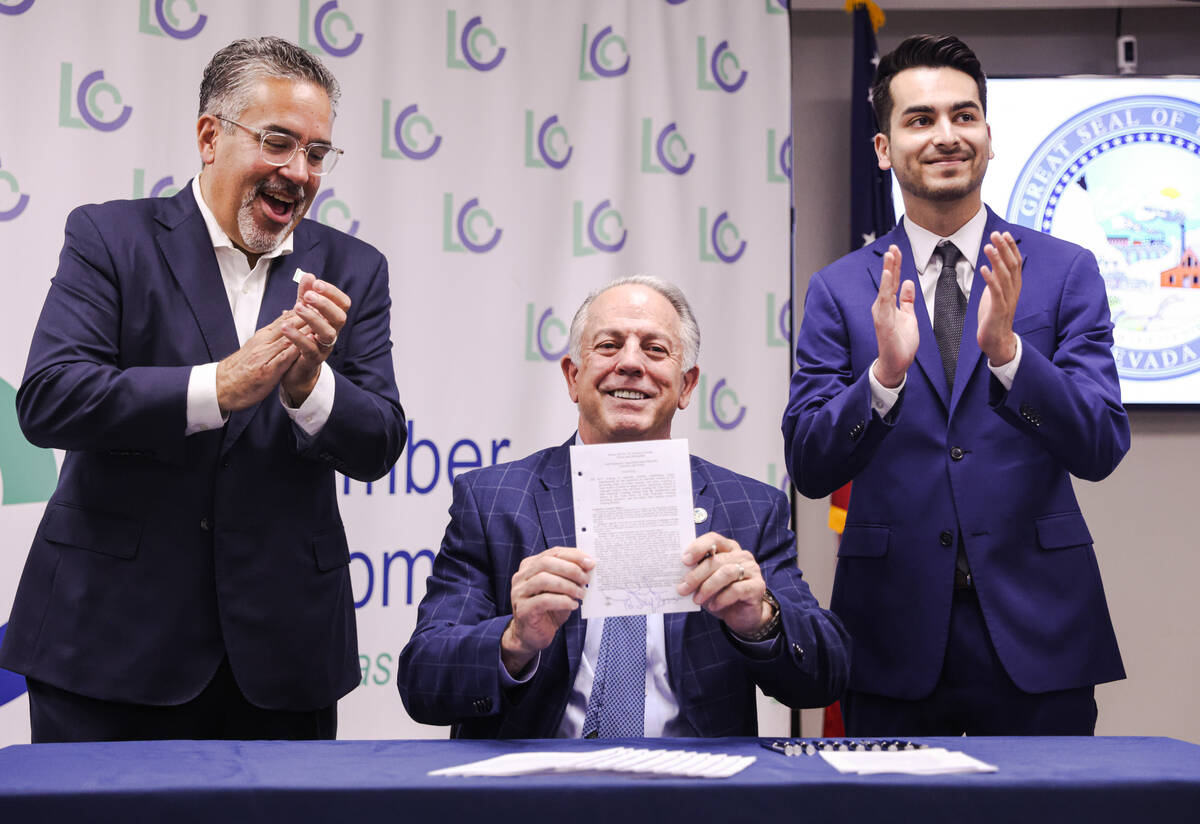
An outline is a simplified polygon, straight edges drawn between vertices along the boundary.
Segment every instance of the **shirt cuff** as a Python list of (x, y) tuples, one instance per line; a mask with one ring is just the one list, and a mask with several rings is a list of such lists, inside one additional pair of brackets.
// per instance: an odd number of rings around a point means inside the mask
[(310, 437), (315, 437), (321, 430), (327, 421), (332, 410), (334, 399), (336, 383), (332, 369), (326, 363), (322, 363), (316, 384), (306, 400), (297, 408), (290, 407), (281, 385), (278, 392), (280, 401), (289, 417)]
[(751, 641), (742, 638), (730, 629), (728, 635), (735, 646), (746, 656), (754, 659), (765, 660), (775, 657), (780, 646), (783, 633), (781, 628), (773, 637), (760, 641)]
[(1010, 390), (1018, 369), (1022, 354), (1022, 345), (1021, 338), (1015, 334), (1016, 342), (1016, 349), (1014, 357), (1008, 362), (1000, 366), (994, 366), (988, 359), (988, 368), (992, 373), (1000, 382), (1006, 391)]
[(194, 366), (190, 371), (186, 399), (186, 423), (185, 436), (222, 427), (228, 419), (221, 414), (217, 396), (217, 362)]
[(506, 689), (522, 685), (530, 681), (536, 672), (540, 661), (540, 652), (515, 676), (511, 675), (503, 663), (502, 658), (498, 657), (498, 662), (501, 687)]
[(900, 386), (893, 388), (884, 387), (875, 377), (873, 368), (878, 359), (875, 360), (868, 369), (868, 375), (871, 392), (871, 407), (881, 418), (885, 418), (897, 401), (901, 392), (906, 384), (907, 376), (903, 377)]

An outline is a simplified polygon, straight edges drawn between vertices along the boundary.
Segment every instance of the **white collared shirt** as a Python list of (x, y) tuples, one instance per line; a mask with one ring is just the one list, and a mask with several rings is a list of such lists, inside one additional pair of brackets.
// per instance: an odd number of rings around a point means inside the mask
[[(244, 344), (254, 334), (272, 260), (293, 251), (293, 237), (290, 231), (278, 247), (260, 256), (254, 267), (250, 267), (244, 252), (237, 248), (221, 228), (203, 196), (198, 175), (191, 180), (192, 190), (212, 243), (240, 345)], [(216, 378), (217, 362), (194, 366), (189, 376), (187, 395), (187, 424), (184, 435), (220, 428), (228, 418), (221, 414), (217, 398)], [(316, 435), (327, 421), (333, 405), (335, 382), (331, 369), (323, 362), (317, 384), (307, 399), (297, 408), (289, 407), (280, 388), (280, 401), (288, 415), (311, 437)]]
[[(941, 273), (942, 258), (936, 247), (945, 240), (954, 244), (961, 253), (956, 265), (957, 282), (968, 302), (978, 266), (978, 258), (987, 221), (987, 210), (982, 204), (977, 213), (953, 234), (947, 237), (940, 236), (913, 222), (906, 214), (903, 218), (903, 227), (907, 235), (915, 266), (919, 274), (920, 287), (931, 323), (935, 313), (935, 300), (937, 281)], [(906, 382), (906, 376), (898, 387), (892, 388), (883, 387), (875, 378), (873, 367), (868, 370), (873, 408), (882, 418), (890, 412)], [(1017, 335), (1016, 352), (1011, 361), (998, 367), (988, 362), (988, 367), (1006, 389), (1010, 389), (1019, 365), (1022, 349), (1020, 339)]]

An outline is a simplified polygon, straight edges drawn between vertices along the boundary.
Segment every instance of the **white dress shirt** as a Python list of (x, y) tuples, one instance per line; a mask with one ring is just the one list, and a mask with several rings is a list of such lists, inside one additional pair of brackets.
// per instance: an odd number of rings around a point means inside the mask
[[(912, 222), (907, 215), (903, 217), (904, 229), (908, 237), (914, 264), (918, 271), (921, 290), (928, 316), (932, 321), (934, 314), (936, 288), (942, 265), (942, 257), (936, 246), (946, 239), (955, 245), (961, 253), (956, 265), (958, 284), (968, 302), (978, 266), (978, 257), (987, 220), (986, 208), (981, 205), (979, 211), (956, 232), (944, 238)], [(873, 365), (869, 372), (872, 407), (881, 417), (885, 417), (894, 405), (907, 380), (906, 376), (896, 388), (885, 388), (874, 376)], [(1006, 389), (1010, 389), (1019, 365), (1022, 349), (1020, 339), (1017, 335), (1015, 356), (1011, 361), (998, 367), (988, 361), (988, 367)]]
[[(237, 248), (223, 231), (203, 197), (198, 175), (191, 180), (192, 190), (210, 237), (241, 346), (254, 334), (272, 259), (293, 252), (293, 237), (290, 231), (278, 247), (260, 257), (252, 269), (243, 251)], [(187, 422), (185, 436), (222, 427), (228, 418), (222, 415), (218, 403), (216, 382), (217, 362), (194, 366), (189, 376), (187, 395)], [(290, 407), (280, 387), (279, 398), (286, 412), (308, 436), (314, 437), (325, 424), (332, 409), (336, 382), (330, 368), (323, 362), (316, 385), (307, 399), (298, 407)]]

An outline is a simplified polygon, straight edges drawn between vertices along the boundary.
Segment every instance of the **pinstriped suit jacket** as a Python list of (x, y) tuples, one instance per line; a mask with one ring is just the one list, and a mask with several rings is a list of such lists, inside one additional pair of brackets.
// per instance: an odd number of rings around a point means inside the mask
[[(420, 605), (417, 626), (399, 661), (398, 686), (409, 714), (421, 723), (453, 725), (452, 736), (468, 738), (553, 738), (565, 708), (580, 659), (586, 625), (576, 610), (543, 654), (531, 681), (508, 691), (501, 686), (499, 644), (511, 614), (510, 581), (522, 559), (551, 547), (575, 545), (569, 451), (573, 438), (564, 445), (540, 451), (518, 461), (478, 470), (456, 478), (449, 524)], [(709, 518), (696, 526), (697, 535), (716, 530), (754, 553), (769, 587), (781, 604), (783, 642), (774, 658), (756, 661), (738, 651), (720, 621), (705, 611), (665, 616), (666, 651), (670, 682), (685, 719), (699, 736), (744, 736), (757, 734), (754, 684), (790, 707), (822, 706), (838, 699), (848, 676), (849, 640), (837, 617), (820, 608), (796, 566), (795, 537), (789, 528), (786, 497), (776, 489), (692, 456), (694, 505), (707, 511)]]

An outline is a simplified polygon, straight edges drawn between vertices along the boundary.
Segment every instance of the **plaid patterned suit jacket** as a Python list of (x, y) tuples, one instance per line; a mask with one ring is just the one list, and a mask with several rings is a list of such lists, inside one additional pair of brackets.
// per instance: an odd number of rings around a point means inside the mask
[[(416, 629), (399, 658), (398, 685), (407, 710), (420, 723), (451, 724), (453, 738), (554, 738), (579, 664), (586, 624), (575, 612), (543, 652), (531, 681), (507, 690), (501, 685), (499, 644), (511, 614), (510, 581), (522, 559), (551, 547), (575, 545), (569, 453), (573, 438), (561, 446), (543, 450), (518, 461), (473, 471), (455, 479), (449, 524), (420, 605)], [(697, 535), (716, 530), (754, 553), (769, 587), (781, 604), (782, 636), (773, 658), (755, 660), (741, 653), (722, 623), (706, 611), (665, 616), (666, 651), (671, 685), (683, 715), (698, 736), (744, 736), (757, 734), (754, 684), (790, 707), (823, 706), (839, 698), (848, 677), (850, 641), (839, 620), (818, 605), (796, 565), (795, 537), (789, 528), (786, 497), (778, 490), (693, 456), (691, 460), (694, 501), (709, 517), (696, 526)]]

